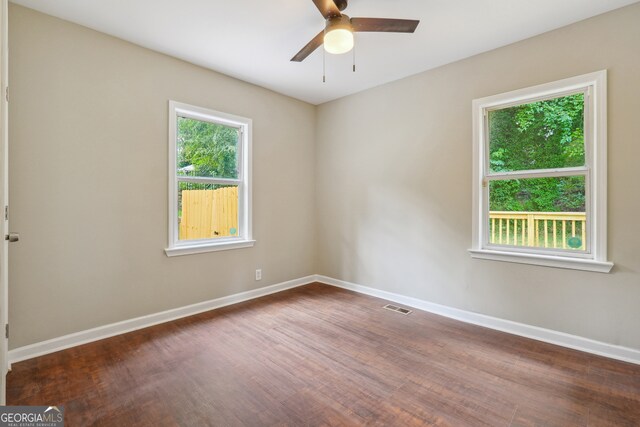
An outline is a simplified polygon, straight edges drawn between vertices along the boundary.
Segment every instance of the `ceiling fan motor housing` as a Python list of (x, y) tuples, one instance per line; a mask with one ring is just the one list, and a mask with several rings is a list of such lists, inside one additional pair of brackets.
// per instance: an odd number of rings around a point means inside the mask
[(338, 29), (344, 29), (349, 31), (353, 31), (349, 16), (343, 14), (340, 16), (336, 16), (327, 18), (325, 28), (325, 34), (331, 31)]

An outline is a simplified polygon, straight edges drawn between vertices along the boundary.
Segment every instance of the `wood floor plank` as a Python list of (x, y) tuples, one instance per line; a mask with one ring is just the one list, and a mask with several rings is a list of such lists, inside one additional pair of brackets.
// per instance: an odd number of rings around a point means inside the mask
[(341, 426), (420, 426), (640, 426), (640, 367), (452, 320), (416, 310), (407, 317), (381, 308), (386, 301), (317, 283), (14, 364), (8, 377), (7, 400), (9, 405), (64, 405), (67, 426), (134, 426)]

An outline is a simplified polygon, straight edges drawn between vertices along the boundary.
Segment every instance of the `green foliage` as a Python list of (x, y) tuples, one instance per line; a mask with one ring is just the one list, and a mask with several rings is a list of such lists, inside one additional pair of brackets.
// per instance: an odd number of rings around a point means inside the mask
[(525, 179), (490, 181), (490, 211), (522, 211), (545, 212), (585, 212), (585, 182), (583, 176)]
[[(237, 161), (238, 133), (236, 129), (221, 125), (188, 118), (178, 117), (177, 149), (177, 166), (179, 175), (226, 178), (238, 178)], [(193, 166), (193, 171), (179, 170), (188, 166)]]
[[(491, 172), (500, 172), (573, 167), (585, 165), (584, 136), (584, 97), (582, 93), (573, 95), (506, 108), (489, 112), (489, 163)], [(490, 187), (490, 209), (498, 211), (564, 211), (584, 211), (585, 201), (585, 193), (584, 178), (579, 176), (555, 178), (523, 179), (492, 181)]]

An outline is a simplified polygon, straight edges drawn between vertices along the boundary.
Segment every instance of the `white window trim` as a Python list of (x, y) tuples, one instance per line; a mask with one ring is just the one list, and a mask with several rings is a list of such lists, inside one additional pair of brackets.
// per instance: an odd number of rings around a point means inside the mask
[[(473, 124), (473, 201), (472, 247), (469, 251), (472, 257), (476, 258), (546, 266), (609, 273), (614, 263), (607, 261), (607, 77), (606, 70), (600, 71), (545, 84), (474, 100), (472, 104)], [(485, 177), (488, 152), (485, 148), (486, 130), (485, 112), (493, 108), (515, 105), (560, 95), (564, 92), (576, 92), (585, 89), (589, 98), (587, 126), (591, 126), (591, 139), (585, 140), (587, 161), (587, 168), (576, 168), (576, 172), (581, 171), (589, 181), (590, 192), (587, 196), (588, 228), (591, 238), (587, 253), (574, 253), (523, 248), (498, 247), (486, 244), (488, 228), (488, 188), (482, 188)], [(553, 176), (555, 170), (545, 170), (542, 175)]]
[[(252, 185), (251, 181), (252, 159), (252, 120), (250, 119), (169, 100), (169, 150), (168, 208), (169, 216), (168, 247), (164, 249), (167, 256), (176, 256), (251, 247), (256, 243), (252, 238)], [(240, 177), (239, 192), (239, 231), (240, 235), (236, 237), (182, 241), (178, 240), (178, 215), (177, 196), (178, 184), (176, 158), (177, 138), (177, 116), (191, 118), (220, 124), (240, 129), (241, 133), (239, 151), (241, 159), (239, 166)], [(224, 179), (207, 179), (206, 182), (223, 183)], [(193, 181), (202, 181), (194, 177)]]

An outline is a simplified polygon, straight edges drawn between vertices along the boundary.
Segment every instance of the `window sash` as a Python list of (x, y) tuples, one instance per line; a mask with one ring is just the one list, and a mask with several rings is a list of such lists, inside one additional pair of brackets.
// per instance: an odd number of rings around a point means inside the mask
[[(591, 180), (590, 167), (592, 159), (591, 152), (593, 138), (591, 122), (595, 119), (592, 115), (591, 100), (592, 85), (586, 85), (581, 87), (560, 91), (554, 91), (540, 95), (524, 97), (519, 99), (506, 102), (498, 102), (482, 107), (482, 149), (484, 156), (482, 168), (481, 192), (481, 219), (480, 232), (482, 249), (497, 250), (535, 254), (558, 255), (579, 258), (592, 258), (592, 243), (594, 231), (591, 215)], [(489, 185), (491, 181), (533, 178), (560, 177), (570, 177), (573, 176), (585, 176), (585, 204), (586, 226), (587, 233), (584, 251), (566, 250), (555, 248), (549, 248), (496, 244), (490, 244), (489, 222), (490, 218)], [(584, 94), (583, 113), (584, 117), (583, 134), (583, 140), (585, 155), (585, 166), (547, 169), (536, 169), (500, 172), (490, 172), (490, 163), (489, 112), (578, 94)]]
[[(557, 174), (550, 172), (545, 172), (545, 174), (539, 174), (531, 175), (527, 173), (517, 174), (523, 176), (514, 176), (510, 173), (511, 177), (500, 177), (497, 179), (486, 179), (482, 185), (482, 226), (481, 230), (482, 238), (482, 248), (500, 250), (506, 250), (525, 253), (552, 254), (582, 258), (592, 258), (592, 243), (594, 230), (592, 226), (591, 203), (591, 175), (586, 168), (578, 173), (573, 173)], [(490, 217), (490, 190), (489, 182), (493, 180), (528, 178), (561, 177), (571, 177), (574, 176), (585, 176), (585, 202), (586, 232), (585, 250), (581, 251), (552, 248), (491, 244), (490, 239), (489, 225)]]
[[(591, 100), (591, 85), (581, 88), (535, 96), (504, 103), (497, 103), (490, 106), (486, 106), (482, 108), (483, 116), (483, 149), (484, 153), (483, 176), (486, 178), (490, 176), (499, 176), (503, 174), (514, 173), (519, 173), (539, 171), (553, 171), (581, 169), (587, 169), (591, 163), (591, 153), (592, 139), (593, 135), (591, 134), (592, 128), (590, 125), (593, 119), (590, 106)], [(525, 105), (541, 101), (551, 100), (578, 94), (580, 93), (584, 94), (583, 103), (583, 143), (585, 162), (584, 166), (548, 169), (523, 170), (503, 172), (491, 172), (490, 161), (489, 112)]]
[[(201, 121), (223, 126), (234, 129), (238, 132), (237, 146), (236, 151), (236, 168), (238, 177), (243, 177), (243, 167), (244, 163), (243, 154), (244, 140), (243, 142), (244, 134), (244, 126), (242, 125), (200, 113), (192, 112), (187, 110), (181, 109), (180, 110), (176, 109), (175, 122), (179, 118), (184, 118)], [(177, 151), (177, 125), (176, 127), (176, 149)], [(177, 174), (177, 156), (176, 158), (176, 176)], [(208, 177), (192, 177), (195, 178), (210, 178)], [(232, 179), (230, 178), (219, 178), (222, 179)]]
[[(482, 249), (505, 250), (524, 253), (545, 254), (554, 254), (582, 258), (592, 258), (592, 233), (591, 207), (590, 152), (591, 143), (593, 136), (589, 125), (591, 121), (588, 96), (590, 92), (590, 86), (578, 91), (574, 90), (540, 97), (534, 97), (507, 104), (499, 104), (489, 109), (483, 108), (483, 132), (485, 136), (483, 141), (485, 157), (482, 184), (482, 208), (483, 218), (481, 231), (482, 237)], [(584, 251), (566, 250), (559, 248), (551, 248), (509, 245), (490, 243), (489, 223), (490, 219), (489, 183), (493, 181), (534, 178), (561, 177), (570, 177), (573, 176), (585, 176), (585, 205), (586, 227), (587, 232)], [(490, 148), (488, 114), (490, 110), (498, 110), (545, 100), (555, 99), (576, 94), (584, 92), (584, 130), (583, 141), (585, 153), (585, 166), (547, 169), (535, 169), (501, 172), (490, 172)]]
[[(242, 180), (196, 178), (184, 179), (180, 179), (184, 177), (177, 177), (176, 187), (175, 210), (175, 231), (174, 236), (175, 240), (173, 246), (178, 247), (185, 246), (200, 245), (208, 243), (215, 244), (227, 242), (240, 241), (247, 240), (248, 231), (244, 229), (247, 228), (243, 220), (246, 208), (243, 204), (245, 187)], [(179, 187), (179, 182), (186, 182), (208, 184), (237, 185), (237, 189), (238, 199), (238, 233), (236, 236), (214, 237), (199, 239), (179, 239), (179, 232), (178, 214), (179, 206), (178, 201)]]
[[(250, 160), (251, 142), (251, 120), (194, 106), (183, 104), (173, 101), (169, 101), (169, 182), (169, 238), (167, 255), (179, 254), (185, 254), (219, 250), (227, 248), (246, 247), (253, 246), (251, 216)], [(238, 179), (229, 178), (181, 176), (177, 174), (177, 146), (178, 128), (177, 123), (179, 117), (203, 121), (233, 128), (238, 131), (237, 154), (236, 158), (238, 174)], [(234, 185), (238, 187), (238, 235), (201, 239), (179, 240), (178, 209), (178, 194), (180, 182), (187, 182), (207, 184)], [(173, 252), (178, 249), (183, 252)]]
[[(607, 253), (607, 70), (602, 70), (586, 74), (476, 99), (472, 101), (473, 141), (473, 151), (472, 230), (472, 245), (469, 251), (472, 258), (605, 273), (610, 272), (614, 264), (608, 260)], [(495, 109), (553, 98), (585, 90), (585, 170), (577, 171), (569, 171), (568, 175), (578, 174), (582, 175), (586, 173), (586, 207), (589, 223), (587, 227), (590, 237), (590, 254), (550, 252), (543, 250), (533, 250), (529, 247), (488, 246), (484, 239), (490, 231), (488, 219), (488, 204), (486, 187), (493, 178), (487, 172), (487, 140), (485, 120), (488, 109)], [(553, 171), (552, 173), (562, 174), (568, 171)], [(551, 171), (539, 172), (537, 177)], [(509, 179), (502, 175), (494, 178)], [(523, 171), (529, 173), (538, 171)]]

